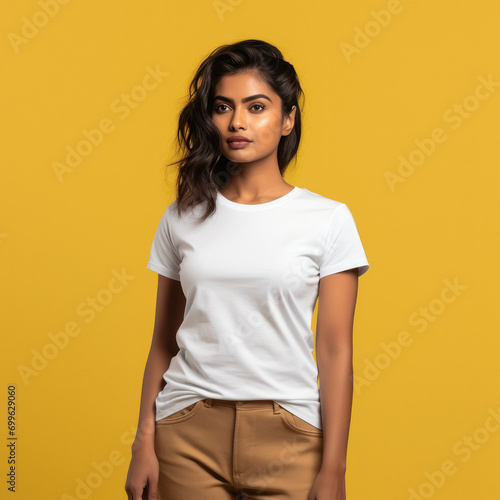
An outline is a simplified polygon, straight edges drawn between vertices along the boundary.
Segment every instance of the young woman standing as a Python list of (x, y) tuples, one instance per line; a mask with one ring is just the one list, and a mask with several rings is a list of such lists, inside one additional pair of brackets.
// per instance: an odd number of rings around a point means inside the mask
[[(147, 267), (159, 274), (154, 333), (144, 375), (138, 429), (125, 488), (129, 499), (194, 500), (256, 499), (345, 500), (346, 455), (352, 402), (352, 337), (358, 279), (369, 267), (353, 217), (346, 204), (287, 183), (282, 176), (297, 152), (301, 135), (300, 84), (295, 70), (277, 48), (261, 40), (246, 40), (216, 48), (201, 64), (190, 86), (189, 100), (179, 116), (178, 140), (183, 150), (177, 181), (177, 198), (164, 211), (155, 234)], [(311, 321), (317, 299), (316, 364), (313, 356), (314, 342)]]

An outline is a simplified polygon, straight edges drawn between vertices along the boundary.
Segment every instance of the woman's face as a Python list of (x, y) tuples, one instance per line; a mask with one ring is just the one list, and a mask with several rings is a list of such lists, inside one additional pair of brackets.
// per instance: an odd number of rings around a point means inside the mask
[[(223, 76), (216, 86), (211, 116), (212, 120), (218, 129), (221, 137), (220, 149), (223, 155), (231, 161), (244, 163), (258, 160), (273, 154), (277, 149), (281, 136), (289, 134), (293, 128), (295, 109), (282, 122), (282, 103), (280, 97), (276, 94), (262, 81), (249, 72)], [(245, 137), (251, 142), (235, 143), (231, 144), (227, 142), (229, 138), (236, 135)]]

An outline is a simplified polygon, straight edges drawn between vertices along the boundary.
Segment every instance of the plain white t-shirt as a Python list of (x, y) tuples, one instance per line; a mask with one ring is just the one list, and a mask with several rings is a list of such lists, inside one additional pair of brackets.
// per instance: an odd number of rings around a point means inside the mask
[(166, 384), (156, 399), (156, 420), (161, 419), (201, 399), (210, 398), (240, 401), (249, 400), (273, 400), (286, 409), (317, 428), (322, 429), (317, 366), (313, 358), (314, 340), (311, 325), (313, 313), (318, 296), (320, 277), (357, 267), (359, 277), (370, 268), (354, 220), (346, 204), (295, 186), (290, 192), (270, 202), (252, 205), (232, 202), (218, 192), (216, 212), (200, 224), (194, 220), (203, 213), (204, 204), (196, 206), (178, 218), (175, 200), (165, 210), (155, 233), (147, 268), (164, 276), (180, 281), (186, 300), (184, 317), (176, 336), (179, 351), (173, 358), (163, 377)]

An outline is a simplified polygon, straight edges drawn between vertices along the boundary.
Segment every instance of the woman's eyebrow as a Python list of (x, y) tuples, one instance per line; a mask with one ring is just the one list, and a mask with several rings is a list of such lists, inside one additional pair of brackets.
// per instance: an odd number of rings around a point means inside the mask
[[(247, 103), (245, 102), (251, 101), (258, 98), (263, 98), (269, 100), (272, 104), (272, 100), (267, 96), (263, 94), (257, 94), (252, 96), (246, 97), (242, 99), (242, 103)], [(224, 96), (218, 95), (213, 99), (215, 100), (219, 100), (234, 104), (234, 100)]]

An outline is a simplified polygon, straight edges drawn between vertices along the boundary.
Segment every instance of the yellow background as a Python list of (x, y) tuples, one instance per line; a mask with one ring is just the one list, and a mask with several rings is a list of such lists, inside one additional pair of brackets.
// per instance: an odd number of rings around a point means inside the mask
[[(286, 181), (348, 204), (355, 218), (371, 268), (361, 279), (355, 325), (355, 374), (357, 378), (348, 454), (347, 500), (406, 500), (412, 489), (421, 497), (439, 500), (499, 499), (498, 462), (500, 447), (497, 293), (500, 86), (479, 90), (480, 78), (500, 82), (498, 2), (435, 1), (283, 2), (223, 0), (219, 2), (126, 2), (68, 1), (65, 5), (25, 0), (11, 4), (2, 16), (2, 149), (0, 246), (2, 291), (2, 440), (7, 443), (7, 385), (17, 386), (17, 494), (11, 498), (31, 499), (83, 498), (76, 487), (91, 478), (91, 499), (126, 498), (124, 487), (137, 421), (143, 372), (153, 329), (157, 275), (146, 269), (152, 238), (164, 208), (174, 199), (174, 186), (163, 183), (162, 168), (171, 159), (177, 117), (196, 67), (215, 47), (250, 37), (275, 44), (296, 68), (305, 92), (304, 132), (297, 167), (289, 166)], [(58, 178), (52, 165), (65, 162), (68, 146), (73, 148), (106, 117), (115, 128), (78, 165)], [(81, 329), (36, 374), (23, 379), (21, 371), (70, 321)], [(398, 174), (399, 155), (407, 158), (438, 127), (447, 135), (429, 156), (392, 187), (387, 177)], [(168, 74), (135, 105), (117, 112), (116, 104), (142, 82), (149, 66)], [(121, 291), (106, 292), (113, 273), (123, 271), (131, 277)], [(107, 301), (93, 317), (85, 314), (87, 299)], [(407, 343), (391, 358), (383, 348), (406, 336)], [(6, 491), (7, 447), (2, 455), (2, 498)], [(96, 473), (95, 463), (114, 461), (110, 474)], [(437, 483), (443, 462), (454, 470)], [(454, 295), (445, 280), (464, 287)], [(43, 17), (45, 3), (59, 12)], [(470, 112), (458, 122), (459, 106)], [(381, 11), (394, 10), (386, 24)], [(348, 56), (345, 49), (349, 44), (357, 49)], [(25, 28), (36, 19), (40, 28)]]

